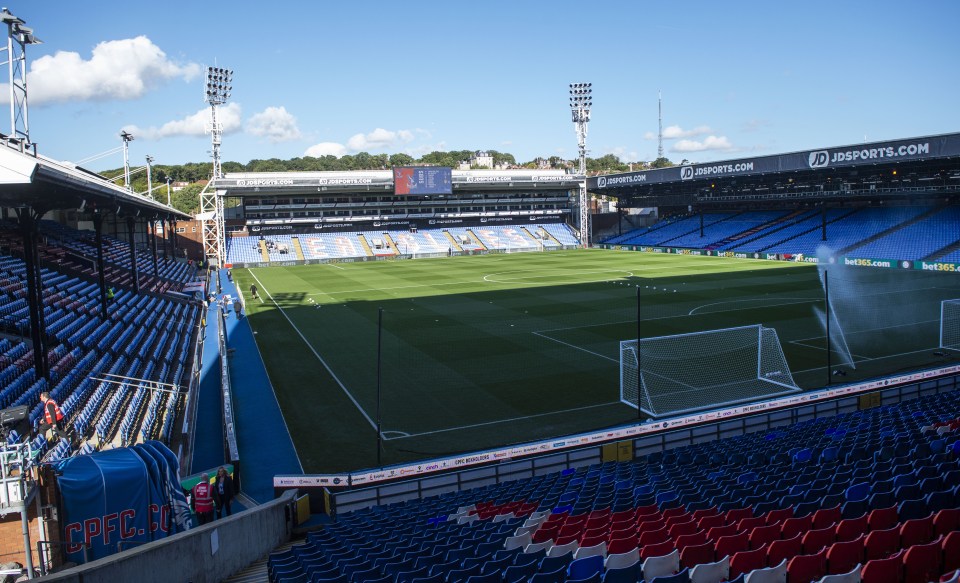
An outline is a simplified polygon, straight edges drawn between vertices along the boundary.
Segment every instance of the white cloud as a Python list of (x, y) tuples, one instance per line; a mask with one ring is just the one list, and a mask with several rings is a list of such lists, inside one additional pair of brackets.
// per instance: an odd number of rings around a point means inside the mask
[(608, 147), (603, 150), (605, 154), (612, 154), (618, 157), (623, 162), (629, 162), (639, 160), (639, 152), (631, 150), (629, 152), (625, 147), (619, 146), (617, 147)]
[(270, 106), (263, 111), (252, 116), (246, 124), (246, 132), (259, 137), (266, 137), (270, 142), (274, 143), (295, 140), (301, 138), (301, 133), (298, 127), (296, 118), (283, 107), (274, 107)]
[(413, 132), (406, 130), (391, 131), (381, 128), (377, 128), (371, 132), (366, 134), (360, 133), (354, 135), (347, 142), (347, 147), (354, 152), (367, 151), (381, 151), (387, 149), (394, 149), (401, 145), (413, 141), (414, 137)]
[[(144, 35), (136, 38), (101, 42), (93, 50), (89, 59), (85, 59), (77, 52), (59, 51), (52, 55), (43, 56), (32, 61), (28, 75), (30, 100), (31, 105), (52, 102), (120, 100), (129, 100), (141, 97), (148, 91), (169, 80), (179, 78), (189, 80), (200, 74), (200, 65), (192, 63), (182, 65), (172, 62), (163, 51)], [(9, 89), (0, 89), (0, 95), (8, 97)]]
[(348, 149), (345, 145), (333, 142), (321, 142), (310, 147), (305, 151), (304, 156), (315, 157), (319, 158), (324, 156), (331, 155), (338, 158), (348, 153)]
[(672, 146), (671, 151), (676, 152), (698, 152), (712, 150), (732, 150), (733, 146), (726, 136), (717, 136), (711, 135), (706, 137), (703, 141), (685, 140), (681, 140), (677, 142)]
[[(210, 124), (210, 108), (203, 108), (197, 112), (182, 119), (168, 122), (159, 127), (141, 128), (135, 125), (127, 125), (123, 129), (137, 138), (148, 140), (155, 140), (168, 137), (183, 136), (201, 136), (207, 133), (205, 129)], [(241, 108), (239, 104), (231, 103), (218, 108), (218, 120), (222, 126), (223, 133), (233, 133), (241, 129)]]
[[(708, 126), (701, 126), (688, 130), (683, 130), (680, 126), (675, 125), (664, 128), (663, 139), (673, 139), (688, 138), (708, 134), (713, 130)], [(658, 138), (658, 134), (651, 132), (646, 132), (643, 137), (648, 140), (653, 140)]]

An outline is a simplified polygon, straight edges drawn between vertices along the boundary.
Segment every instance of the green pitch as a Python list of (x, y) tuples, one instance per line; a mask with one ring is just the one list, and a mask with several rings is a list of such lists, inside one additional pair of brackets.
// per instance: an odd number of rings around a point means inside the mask
[[(803, 388), (822, 388), (828, 381), (825, 335), (812, 310), (823, 307), (823, 291), (815, 266), (788, 263), (597, 250), (568, 251), (234, 270), (234, 277), (246, 297), (248, 317), (306, 473), (321, 473), (374, 467), (376, 460), (379, 315), (383, 323), (379, 341), (380, 415), (384, 440), (382, 463), (389, 464), (579, 432), (636, 421), (638, 411), (619, 402), (618, 342), (637, 337), (638, 295), (641, 336), (647, 337), (755, 324), (776, 328), (795, 379)], [(861, 273), (854, 299), (871, 298), (877, 312), (867, 324), (852, 325), (846, 333), (856, 368), (845, 366), (844, 382), (942, 362), (935, 354), (940, 299), (960, 296), (960, 284), (955, 277), (919, 272), (856, 268)], [(261, 301), (251, 300), (247, 292), (252, 282), (260, 289)], [(910, 306), (909, 320), (882, 317), (883, 312), (903, 315)], [(841, 368), (840, 356), (833, 354), (833, 369)]]

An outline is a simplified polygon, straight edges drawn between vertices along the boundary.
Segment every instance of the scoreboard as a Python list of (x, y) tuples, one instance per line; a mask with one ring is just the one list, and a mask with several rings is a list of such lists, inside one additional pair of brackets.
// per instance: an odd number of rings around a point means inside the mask
[(396, 195), (419, 195), (452, 194), (452, 170), (448, 167), (437, 167), (424, 166), (420, 167), (393, 167), (394, 189)]

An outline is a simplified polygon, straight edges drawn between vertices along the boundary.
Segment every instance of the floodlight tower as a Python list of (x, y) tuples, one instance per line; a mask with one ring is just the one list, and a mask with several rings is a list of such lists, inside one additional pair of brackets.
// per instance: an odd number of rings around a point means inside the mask
[(120, 136), (122, 140), (123, 144), (124, 174), (124, 187), (128, 190), (132, 190), (130, 179), (129, 152), (129, 142), (134, 141), (134, 136), (126, 131), (121, 131)]
[(207, 258), (214, 257), (221, 268), (225, 262), (225, 245), (224, 208), (222, 196), (218, 194), (217, 182), (222, 176), (220, 151), (223, 129), (222, 123), (218, 119), (219, 106), (225, 104), (231, 95), (233, 70), (217, 67), (207, 67), (204, 99), (211, 107), (211, 121), (206, 130), (211, 133), (212, 145), (212, 178), (200, 195), (204, 252)]
[(579, 173), (582, 179), (579, 191), (578, 203), (579, 209), (579, 228), (582, 242), (585, 246), (589, 246), (590, 234), (590, 228), (587, 201), (586, 174), (586, 140), (592, 102), (592, 83), (571, 83), (569, 87), (571, 113), (578, 140), (579, 160)]
[(6, 60), (3, 64), (7, 65), (8, 75), (11, 129), (9, 136), (19, 141), (25, 146), (31, 144), (29, 132), (26, 68), (26, 46), (30, 44), (41, 44), (41, 40), (34, 36), (31, 28), (24, 26), (25, 21), (11, 14), (7, 8), (3, 8), (0, 12), (0, 20), (8, 26), (8, 39), (5, 47), (0, 48), (0, 52), (6, 51)]

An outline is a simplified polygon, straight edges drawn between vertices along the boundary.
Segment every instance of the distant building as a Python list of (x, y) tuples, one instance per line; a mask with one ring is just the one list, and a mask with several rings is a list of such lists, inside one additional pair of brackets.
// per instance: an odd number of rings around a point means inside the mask
[(459, 169), (464, 170), (468, 170), (472, 168), (483, 168), (494, 169), (494, 162), (493, 157), (489, 152), (483, 151), (476, 151), (470, 158), (469, 160), (461, 163)]

